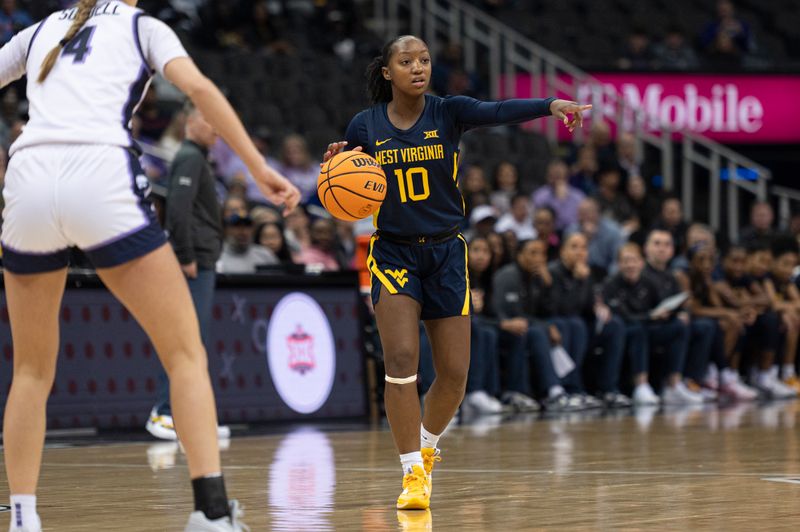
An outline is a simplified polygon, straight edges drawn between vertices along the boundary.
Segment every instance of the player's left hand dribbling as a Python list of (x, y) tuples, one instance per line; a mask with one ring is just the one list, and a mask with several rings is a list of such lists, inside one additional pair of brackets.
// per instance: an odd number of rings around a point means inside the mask
[(563, 122), (570, 132), (573, 132), (576, 127), (582, 127), (583, 123), (583, 118), (582, 113), (592, 108), (592, 104), (579, 104), (573, 101), (557, 99), (550, 104), (550, 110), (552, 115)]

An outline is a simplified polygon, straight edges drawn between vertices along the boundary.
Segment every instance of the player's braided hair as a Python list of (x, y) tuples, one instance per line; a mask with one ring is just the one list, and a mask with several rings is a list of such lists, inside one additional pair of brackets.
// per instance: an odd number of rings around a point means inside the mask
[(62, 40), (49, 52), (42, 64), (40, 73), (38, 79), (38, 83), (43, 83), (46, 79), (53, 68), (64, 47), (75, 37), (89, 19), (93, 9), (96, 5), (98, 0), (80, 0), (76, 7), (77, 10), (72, 24)]
[(368, 66), (366, 70), (368, 96), (373, 104), (390, 102), (393, 99), (391, 87), (391, 81), (387, 80), (383, 77), (382, 69), (388, 66), (393, 53), (394, 45), (401, 40), (409, 38), (417, 39), (419, 38), (409, 35), (405, 35), (396, 37), (384, 45), (381, 51), (381, 55), (375, 57)]

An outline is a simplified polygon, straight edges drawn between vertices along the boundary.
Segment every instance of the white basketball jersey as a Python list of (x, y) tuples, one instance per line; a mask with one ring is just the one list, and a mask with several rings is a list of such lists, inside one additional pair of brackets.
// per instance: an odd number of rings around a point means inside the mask
[(105, 144), (128, 146), (134, 145), (130, 132), (131, 119), (148, 87), (153, 74), (157, 71), (161, 73), (171, 59), (188, 56), (174, 32), (165, 24), (118, 0), (101, 0), (93, 10), (92, 15), (80, 31), (63, 49), (54, 68), (43, 84), (37, 81), (43, 61), (52, 48), (63, 39), (75, 16), (76, 8), (56, 12), (37, 24), (21, 32), (0, 50), (0, 82), (3, 86), (28, 73), (27, 93), (30, 119), (22, 134), (11, 148), (11, 152), (33, 145), (65, 143), (76, 144)]

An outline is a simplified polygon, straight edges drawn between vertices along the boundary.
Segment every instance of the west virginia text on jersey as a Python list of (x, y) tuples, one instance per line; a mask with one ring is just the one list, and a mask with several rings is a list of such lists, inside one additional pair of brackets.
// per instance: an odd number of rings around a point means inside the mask
[(376, 105), (357, 114), (349, 125), (345, 138), (351, 148), (360, 146), (380, 163), (387, 177), (387, 196), (375, 218), (376, 227), (386, 232), (407, 236), (442, 233), (460, 225), (464, 216), (464, 204), (457, 185), (458, 147), (461, 135), (472, 127), (517, 123), (549, 114), (549, 106), (552, 100), (512, 100), (501, 102), (483, 102), (462, 96), (444, 98), (426, 95), (424, 110), (415, 124), (407, 130), (397, 129), (388, 118), (386, 103)]

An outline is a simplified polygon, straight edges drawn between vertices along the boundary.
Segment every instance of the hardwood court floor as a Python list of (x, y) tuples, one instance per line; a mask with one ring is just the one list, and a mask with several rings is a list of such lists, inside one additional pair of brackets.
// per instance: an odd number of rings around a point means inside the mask
[[(597, 414), (546, 419), (531, 416), (454, 426), (442, 439), (444, 461), (436, 467), (431, 525), (420, 511), (398, 516), (392, 506), (400, 488), (399, 465), (387, 430), (335, 431), (301, 428), (282, 435), (235, 437), (223, 455), (229, 491), (247, 507), (246, 522), (255, 530), (319, 531), (326, 530), (600, 530), (625, 529), (686, 530), (797, 530), (800, 525), (800, 402), (788, 402), (664, 412), (642, 411), (601, 416)], [(50, 446), (45, 452), (39, 507), (47, 531), (145, 531), (182, 530), (192, 502), (184, 456), (171, 443), (128, 442), (80, 447)], [(3, 481), (0, 500), (7, 501), (7, 487)]]

